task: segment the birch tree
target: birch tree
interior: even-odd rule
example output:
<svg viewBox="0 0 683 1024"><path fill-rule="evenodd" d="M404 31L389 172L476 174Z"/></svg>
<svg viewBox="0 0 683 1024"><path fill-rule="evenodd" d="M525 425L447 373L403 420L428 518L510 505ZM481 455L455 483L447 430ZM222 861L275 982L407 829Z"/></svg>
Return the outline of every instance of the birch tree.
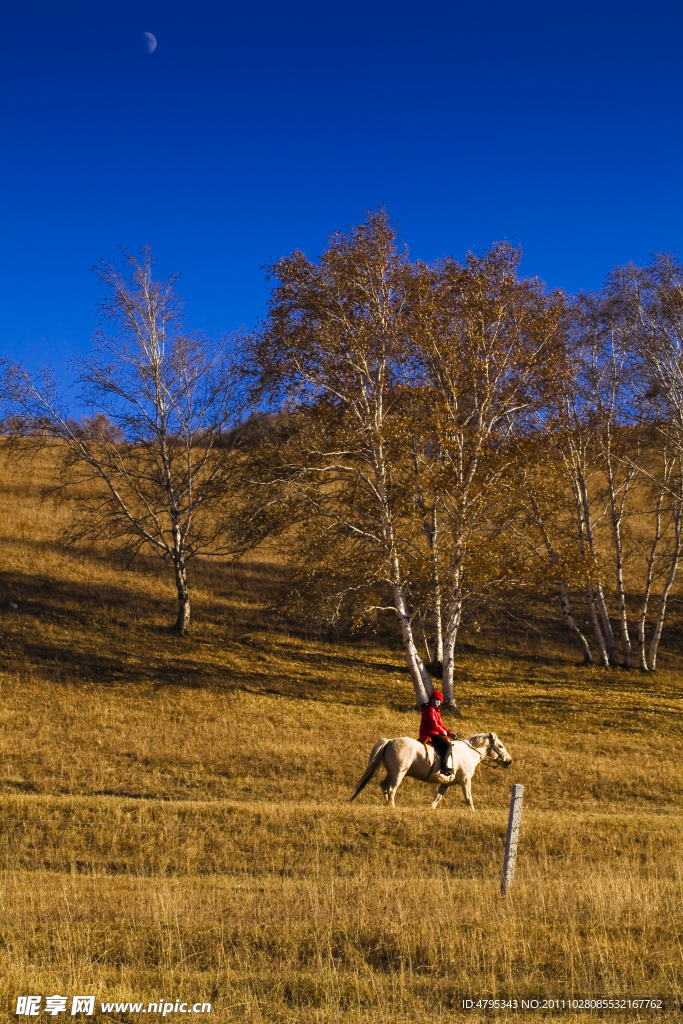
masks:
<svg viewBox="0 0 683 1024"><path fill-rule="evenodd" d="M336 549L341 586L335 589L340 601L352 591L363 596L365 609L390 611L398 621L417 704L426 703L433 689L430 676L419 653L412 624L417 607L410 598L410 561L416 557L416 543L406 519L405 451L397 443L397 426L406 398L406 369L410 347L409 289L410 271L407 252L400 247L385 210L369 212L363 225L332 235L321 258L313 263L300 250L280 259L269 270L273 286L267 320L251 351L263 386L275 402L298 401L309 425L289 450L289 465L283 467L292 500L317 526L307 528L316 548Z"/></svg>
<svg viewBox="0 0 683 1024"><path fill-rule="evenodd" d="M642 317L637 311L647 285L647 273L630 266L614 270L600 293L580 297L575 303L568 338L568 360L564 371L557 376L543 411L546 434L552 453L544 486L555 468L564 474L566 495L572 497L576 556L560 556L550 536L556 526L540 501L528 518L542 534L550 559L572 567L583 577L588 607L601 663L604 667L633 666L633 643L627 607L640 604L637 630L640 668L648 672L654 666L669 592L674 582L680 551L679 471L668 416L654 399L658 391L647 369L642 342ZM662 588L649 649L645 640L649 602L658 583ZM616 598L619 639L613 628L608 605L609 594ZM585 660L590 660L586 640L574 622L570 625L563 598L564 617L583 645ZM638 523L635 531L628 526L630 522Z"/></svg>
<svg viewBox="0 0 683 1024"><path fill-rule="evenodd" d="M647 268L639 268L632 265L615 269L609 277L605 291L611 304L611 321L616 322L635 361L635 376L641 387L634 385L633 392L638 401L639 419L648 426L648 454L640 470L647 480L653 506L654 528L646 555L646 578L638 628L641 671L654 671L669 596L675 581L681 556L683 501L683 265L669 254L658 254ZM646 652L646 617L653 584L658 577L662 582L650 644Z"/></svg>
<svg viewBox="0 0 683 1024"><path fill-rule="evenodd" d="M443 593L443 688L445 703L453 703L454 651L466 597L498 590L509 590L525 582L526 567L514 545L505 542L514 513L506 498L519 454L518 440L531 420L531 411L543 394L546 371L559 351L564 300L560 293L547 293L538 279L519 279L520 249L500 242L482 256L468 255L465 265L449 258L433 268L421 267L414 280L413 318L417 374L423 383L432 439L422 447L423 476L430 478L434 520L440 522L444 567L438 590Z"/></svg>
<svg viewBox="0 0 683 1024"><path fill-rule="evenodd" d="M596 583L596 591L609 653L609 665L630 668L633 662L632 644L628 618L625 570L629 552L627 542L628 524L641 481L640 464L643 453L642 418L638 413L638 399L633 387L632 363L625 334L613 316L608 295L604 293L582 297L577 304L576 335L573 350L576 368L575 387L579 393L575 402L576 429L583 432L589 451L587 458L593 464L593 504L597 510L597 519L609 524L609 538L604 546L612 563L621 648L621 660L601 582ZM596 562L599 558L593 526L589 521L591 500L581 479L579 486L583 499L583 513L592 557Z"/></svg>
<svg viewBox="0 0 683 1024"><path fill-rule="evenodd" d="M675 582L683 545L683 454L679 452L670 453L663 445L659 445L649 453L645 469L647 493L650 499L649 516L652 527L639 543L645 566L645 578L638 620L639 667L642 672L654 672L664 623L668 599ZM649 644L647 639L649 606L653 596L656 603L656 612L651 626ZM660 586L658 596L656 590Z"/></svg>
<svg viewBox="0 0 683 1024"><path fill-rule="evenodd" d="M604 586L604 568L600 555L597 532L606 515L605 504L596 498L598 467L596 461L596 413L590 388L586 388L584 379L585 363L580 334L575 333L568 338L567 353L562 372L552 375L546 403L542 405L539 416L547 436L552 440L555 460L562 473L573 513L574 535L579 560L583 568L583 584L600 663L605 668L619 664L619 654L607 607Z"/></svg>
<svg viewBox="0 0 683 1024"><path fill-rule="evenodd" d="M74 364L79 389L76 404L89 411L113 426L107 430L94 430L73 418L72 410L49 369L36 379L16 363L7 369L3 390L11 408L20 412L23 445L49 444L60 457L59 496L74 500L76 512L75 538L107 539L122 549L129 560L142 551L154 552L173 571L178 605L175 629L182 634L189 629L191 614L187 567L193 557L234 554L252 545L263 531L263 517L256 512L246 516L239 499L243 476L235 431L246 406L245 376L235 347L223 342L215 344L183 332L182 308L173 277L163 282L154 279L152 253L147 246L138 258L126 252L124 268L101 261L95 269L106 290L92 356Z"/></svg>

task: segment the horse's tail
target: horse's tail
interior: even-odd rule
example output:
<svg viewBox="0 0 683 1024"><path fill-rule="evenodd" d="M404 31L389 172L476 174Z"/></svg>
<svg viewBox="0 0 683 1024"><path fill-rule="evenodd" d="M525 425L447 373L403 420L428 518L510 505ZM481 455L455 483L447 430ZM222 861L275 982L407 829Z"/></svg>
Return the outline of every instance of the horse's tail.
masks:
<svg viewBox="0 0 683 1024"><path fill-rule="evenodd" d="M350 802L354 800L372 778L377 770L381 761L384 750L390 741L389 739L380 739L371 750L367 767L363 775L360 780L354 793L349 799Z"/></svg>

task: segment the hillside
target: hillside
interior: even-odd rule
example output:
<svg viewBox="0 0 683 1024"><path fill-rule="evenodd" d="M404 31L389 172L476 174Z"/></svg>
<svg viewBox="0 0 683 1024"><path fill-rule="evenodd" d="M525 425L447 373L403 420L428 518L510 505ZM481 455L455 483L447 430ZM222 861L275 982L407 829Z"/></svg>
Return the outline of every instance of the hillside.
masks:
<svg viewBox="0 0 683 1024"><path fill-rule="evenodd" d="M683 735L677 603L664 638L657 675L584 668L552 605L541 594L504 614L491 612L463 637L458 662L459 734L496 730L516 761L510 773L479 769L473 782L476 816L453 790L436 813L429 810L431 788L406 780L389 812L374 781L352 806L348 800L377 736L416 735L418 723L400 646L391 633L330 641L308 628L305 618L287 620L273 610L273 592L284 570L274 550L236 566L206 560L192 569L193 627L187 638L173 635L173 583L151 563L132 573L112 564L105 550L77 553L62 546L65 510L38 499L49 465L4 468L0 496L3 557L0 605L1 871L0 987L9 1020L23 992L96 993L99 1001L205 1000L217 1021L451 1021L461 997L683 996L679 937L683 932L680 807L683 789L678 753ZM514 891L504 900L498 894L511 782L525 784L522 838ZM99 1019L132 1020L140 1017L116 1011ZM480 656L482 632L490 654Z"/></svg>

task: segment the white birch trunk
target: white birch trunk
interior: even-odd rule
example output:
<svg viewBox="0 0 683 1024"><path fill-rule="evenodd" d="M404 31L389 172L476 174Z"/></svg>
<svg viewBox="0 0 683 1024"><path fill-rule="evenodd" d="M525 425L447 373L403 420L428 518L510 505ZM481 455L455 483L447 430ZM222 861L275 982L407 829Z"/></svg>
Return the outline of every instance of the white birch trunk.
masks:
<svg viewBox="0 0 683 1024"><path fill-rule="evenodd" d="M373 444L372 459L376 491L379 501L379 509L383 544L388 555L390 576L395 608L399 621L408 670L413 684L417 708L427 703L433 690L430 676L419 654L413 632L410 613L402 581L401 567L396 545L394 527L387 494L387 478L384 451L381 439L380 425L383 417L381 397L372 415L373 428L375 435Z"/></svg>
<svg viewBox="0 0 683 1024"><path fill-rule="evenodd" d="M572 614L568 591L565 582L560 580L559 587L560 597L563 614L566 623L571 632L576 636L582 647L585 664L593 664L592 652L585 636L579 628Z"/></svg>
<svg viewBox="0 0 683 1024"><path fill-rule="evenodd" d="M412 627L403 588L398 584L394 584L393 589L395 605L398 615L405 652L407 665L414 688L417 706L420 707L428 702L430 696L434 689L429 675L420 656L414 639Z"/></svg>
<svg viewBox="0 0 683 1024"><path fill-rule="evenodd" d="M646 647L646 621L648 605L651 592L656 554L661 538L661 511L664 495L664 491L660 488L655 511L655 531L650 553L648 557L645 588L640 611L638 632L639 650L639 667L642 672L648 672L649 670Z"/></svg>
<svg viewBox="0 0 683 1024"><path fill-rule="evenodd" d="M432 666L443 666L443 635L442 612L442 590L439 576L438 555L438 522L436 506L432 506L431 515L427 514L425 502L421 493L418 498L418 504L422 512L423 524L423 529L430 552L432 569L434 629L434 658L432 659L425 636L425 643ZM413 463L417 467L417 460ZM417 468L415 472L417 477Z"/></svg>
<svg viewBox="0 0 683 1024"><path fill-rule="evenodd" d="M587 555L587 542L589 535L588 525L586 521L587 514L590 523L590 508L584 498L584 492L581 485L584 478L577 464L579 460L578 453L574 452L572 456L573 462L566 458L566 463L571 472L571 481L577 524L577 530L581 554L585 559ZM593 587L589 579L585 586L590 618L592 623L601 665L609 669L609 659L603 634L599 624Z"/></svg>
<svg viewBox="0 0 683 1024"><path fill-rule="evenodd" d="M647 610L647 606L649 597L649 588L648 586L641 609L639 621L638 637L639 643L639 667L641 672L647 673L649 670L647 661L645 627L645 622Z"/></svg>
<svg viewBox="0 0 683 1024"><path fill-rule="evenodd" d="M653 673L656 669L656 662L658 647L662 632L667 600L674 582L680 557L682 538L681 522L683 507L678 503L674 513L675 544L669 573L660 597L659 607L653 636L648 653L648 669Z"/></svg>
<svg viewBox="0 0 683 1024"><path fill-rule="evenodd" d="M631 668L633 659L627 618L623 572L623 550L621 534L621 520L623 516L624 504L627 496L630 477L625 481L621 502L617 499L609 449L605 457L615 558L616 592L620 623L623 652L623 663L625 668Z"/></svg>
<svg viewBox="0 0 683 1024"><path fill-rule="evenodd" d="M601 583L597 581L594 588L589 583L590 591L589 601L592 613L596 604L602 621L602 630L599 637L596 631L596 638L599 646L606 643L608 651L608 666L617 667L619 663L619 654L605 601ZM582 524L586 543L593 558L597 562L596 551L587 485L583 472L579 469L576 479L576 483L581 509Z"/></svg>
<svg viewBox="0 0 683 1024"><path fill-rule="evenodd" d="M181 559L174 567L175 571L175 576L178 598L178 614L175 625L175 630L182 635L186 633L189 628L191 612L186 570L184 563Z"/></svg>
<svg viewBox="0 0 683 1024"><path fill-rule="evenodd" d="M454 650L462 614L461 572L462 538L455 544L451 559L450 574L450 598L447 605L446 622L444 637L444 654L442 678L442 688L444 695L444 707L454 713L457 709L454 692Z"/></svg>
<svg viewBox="0 0 683 1024"><path fill-rule="evenodd" d="M604 668L610 668L609 656L598 618L595 597L592 585L589 581L586 585L586 590L590 615L599 652L600 662Z"/></svg>
<svg viewBox="0 0 683 1024"><path fill-rule="evenodd" d="M442 688L444 696L444 708L452 712L456 712L457 708L454 692L454 651L457 635L462 613L462 605L460 601L455 601L450 604L444 640L444 655L442 681Z"/></svg>
<svg viewBox="0 0 683 1024"><path fill-rule="evenodd" d="M173 552L173 561L178 600L178 613L174 629L182 635L186 633L190 624L190 609L189 592L187 584L187 577L182 532L177 522L173 528L174 547Z"/></svg>
<svg viewBox="0 0 683 1024"><path fill-rule="evenodd" d="M428 536L432 558L432 568L434 584L435 646L435 654L434 661L436 665L443 666L444 656L444 647L442 613L442 599L441 582L439 577L438 554L438 525L436 507L432 511L432 517L431 528Z"/></svg>
<svg viewBox="0 0 683 1024"><path fill-rule="evenodd" d="M595 597L595 601L599 611L602 622L606 644L608 649L608 663L610 667L618 667L620 660L619 653L605 600L604 594L601 583L597 581L594 589Z"/></svg>
<svg viewBox="0 0 683 1024"><path fill-rule="evenodd" d="M435 593L435 664L443 666L444 662L444 644L442 614L442 596L440 588L437 582Z"/></svg>

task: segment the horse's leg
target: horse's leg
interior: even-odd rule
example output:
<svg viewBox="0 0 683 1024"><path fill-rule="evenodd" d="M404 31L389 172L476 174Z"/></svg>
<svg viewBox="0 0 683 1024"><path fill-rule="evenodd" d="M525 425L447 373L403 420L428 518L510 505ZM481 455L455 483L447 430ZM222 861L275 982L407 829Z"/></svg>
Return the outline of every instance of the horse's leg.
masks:
<svg viewBox="0 0 683 1024"><path fill-rule="evenodd" d="M440 784L437 790L435 798L431 806L435 810L439 803L443 798L448 788L448 784Z"/></svg>
<svg viewBox="0 0 683 1024"><path fill-rule="evenodd" d="M394 782L390 789L390 796L389 801L391 806L395 807L394 799L397 790L406 774L407 769L401 769L398 773Z"/></svg>
<svg viewBox="0 0 683 1024"><path fill-rule="evenodd" d="M462 783L461 786L466 803L470 810L475 811L471 791L471 779L466 777Z"/></svg>
<svg viewBox="0 0 683 1024"><path fill-rule="evenodd" d="M389 792L391 788L391 783L388 774L380 784L380 787L387 802L390 800Z"/></svg>

